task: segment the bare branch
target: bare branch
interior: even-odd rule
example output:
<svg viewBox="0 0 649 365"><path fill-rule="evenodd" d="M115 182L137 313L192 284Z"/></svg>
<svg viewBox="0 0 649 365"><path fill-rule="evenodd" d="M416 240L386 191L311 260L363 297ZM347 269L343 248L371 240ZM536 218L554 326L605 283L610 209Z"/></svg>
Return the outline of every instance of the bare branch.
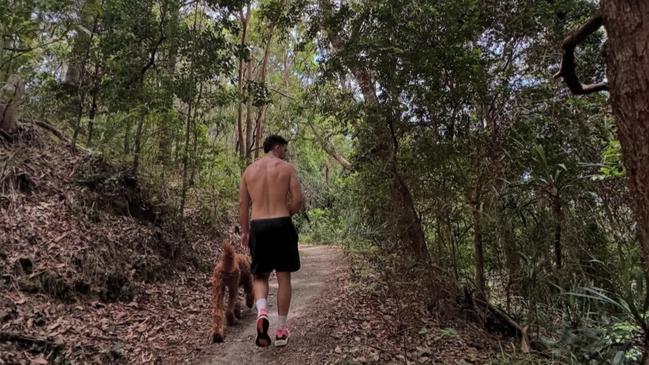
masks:
<svg viewBox="0 0 649 365"><path fill-rule="evenodd" d="M294 97L282 91L269 87L268 88L269 90L287 98L292 100L296 100Z"/></svg>
<svg viewBox="0 0 649 365"><path fill-rule="evenodd" d="M563 77L568 87L573 94L578 95L583 95L608 90L607 82L585 85L580 82L576 74L576 66L574 52L577 45L582 42L591 34L600 28L603 24L603 16L600 14L595 14L589 21L576 31L569 34L564 40L562 46L563 52L563 56L559 72L554 75L554 78Z"/></svg>
<svg viewBox="0 0 649 365"><path fill-rule="evenodd" d="M353 171L353 167L351 163L341 155L327 139L323 138L321 134L317 131L315 127L308 117L306 121L316 138L320 143L325 152L331 156L336 161L345 169L349 171Z"/></svg>

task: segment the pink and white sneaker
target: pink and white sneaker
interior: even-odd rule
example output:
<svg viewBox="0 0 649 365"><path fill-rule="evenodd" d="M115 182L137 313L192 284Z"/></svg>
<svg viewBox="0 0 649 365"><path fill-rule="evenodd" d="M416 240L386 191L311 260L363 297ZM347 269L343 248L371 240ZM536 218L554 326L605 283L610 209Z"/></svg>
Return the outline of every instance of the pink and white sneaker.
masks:
<svg viewBox="0 0 649 365"><path fill-rule="evenodd" d="M268 334L269 322L267 312L266 310L261 310L257 318L256 324L257 334L255 344L260 347L268 347L271 343L271 339Z"/></svg>
<svg viewBox="0 0 649 365"><path fill-rule="evenodd" d="M277 329L275 336L275 341L274 343L276 347L280 347L285 346L287 345L290 334L288 327L289 326L284 326L283 328L279 329Z"/></svg>

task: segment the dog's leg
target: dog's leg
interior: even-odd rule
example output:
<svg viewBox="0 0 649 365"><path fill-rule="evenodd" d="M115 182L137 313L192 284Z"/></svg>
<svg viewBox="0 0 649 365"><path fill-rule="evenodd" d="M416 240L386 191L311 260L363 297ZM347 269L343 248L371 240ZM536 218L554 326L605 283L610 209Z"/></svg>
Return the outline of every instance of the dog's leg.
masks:
<svg viewBox="0 0 649 365"><path fill-rule="evenodd" d="M236 304L238 301L238 296L239 278L234 276L228 283L228 306L226 312L226 317L228 324L233 324L236 322L235 311Z"/></svg>
<svg viewBox="0 0 649 365"><path fill-rule="evenodd" d="M224 342L224 325L223 321L224 313L224 300L225 286L223 285L221 276L219 272L214 272L212 279L212 296L213 334L212 341L216 343Z"/></svg>
<svg viewBox="0 0 649 365"><path fill-rule="evenodd" d="M252 276L248 267L248 270L242 272L241 284L244 290L245 299L245 303L248 308L252 308L254 304L254 294L252 284Z"/></svg>
<svg viewBox="0 0 649 365"><path fill-rule="evenodd" d="M242 305L237 292L237 296L234 309L234 314L237 319L242 319Z"/></svg>

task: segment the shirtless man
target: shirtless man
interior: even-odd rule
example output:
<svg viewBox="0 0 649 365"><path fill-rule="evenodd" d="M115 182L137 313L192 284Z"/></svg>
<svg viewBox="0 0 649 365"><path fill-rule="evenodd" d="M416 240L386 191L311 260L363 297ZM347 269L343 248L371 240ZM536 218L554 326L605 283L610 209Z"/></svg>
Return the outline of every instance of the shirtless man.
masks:
<svg viewBox="0 0 649 365"><path fill-rule="evenodd" d="M298 235L290 217L301 209L302 201L302 193L296 172L292 165L284 160L287 154L287 141L280 136L272 135L265 139L263 146L266 156L248 166L241 178L239 198L240 221L242 229L241 244L244 250L248 245L252 257L251 270L253 277L253 289L258 315L256 325L257 330L256 345L263 347L269 346L271 342L268 332L269 324L267 312L268 279L271 272L276 271L278 286L277 301L279 321L275 339L275 346L286 346L290 332L286 324L291 298L291 273L300 269L300 262L298 250ZM249 205L253 207L249 216Z"/></svg>

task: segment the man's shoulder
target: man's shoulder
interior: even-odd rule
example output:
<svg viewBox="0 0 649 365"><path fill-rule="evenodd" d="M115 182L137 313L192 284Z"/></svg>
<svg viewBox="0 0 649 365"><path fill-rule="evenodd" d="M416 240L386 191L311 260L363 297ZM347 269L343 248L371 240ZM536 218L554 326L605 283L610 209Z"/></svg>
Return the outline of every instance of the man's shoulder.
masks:
<svg viewBox="0 0 649 365"><path fill-rule="evenodd" d="M248 165L244 170L241 176L245 179L249 174L258 168L258 161L255 161Z"/></svg>
<svg viewBox="0 0 649 365"><path fill-rule="evenodd" d="M289 172L291 172L295 170L294 165L289 162L282 160L280 160L280 164L279 166Z"/></svg>

